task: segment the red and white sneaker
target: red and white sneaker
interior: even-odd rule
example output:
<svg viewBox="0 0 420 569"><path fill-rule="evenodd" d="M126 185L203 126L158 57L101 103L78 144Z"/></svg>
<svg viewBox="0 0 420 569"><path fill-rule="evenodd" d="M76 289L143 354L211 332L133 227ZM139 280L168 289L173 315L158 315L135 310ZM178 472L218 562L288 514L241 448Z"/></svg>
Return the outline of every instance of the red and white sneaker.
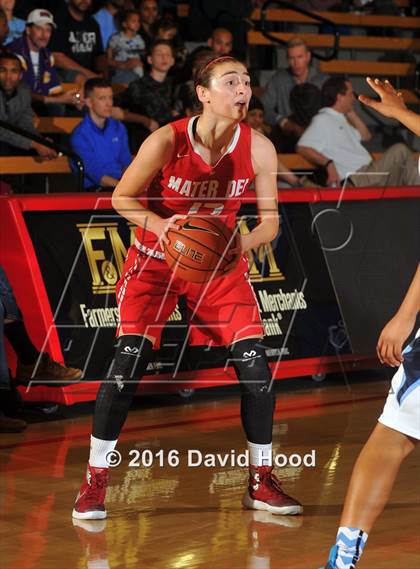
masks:
<svg viewBox="0 0 420 569"><path fill-rule="evenodd" d="M248 488L243 497L242 503L247 509L264 510L273 514L284 515L293 515L303 513L303 506L297 501L283 492L280 482L272 472L273 466L263 466L257 467L251 466Z"/></svg>
<svg viewBox="0 0 420 569"><path fill-rule="evenodd" d="M107 515L104 504L109 476L109 469L93 467L88 464L86 478L83 482L78 494L72 514L72 517L79 519L104 519Z"/></svg>

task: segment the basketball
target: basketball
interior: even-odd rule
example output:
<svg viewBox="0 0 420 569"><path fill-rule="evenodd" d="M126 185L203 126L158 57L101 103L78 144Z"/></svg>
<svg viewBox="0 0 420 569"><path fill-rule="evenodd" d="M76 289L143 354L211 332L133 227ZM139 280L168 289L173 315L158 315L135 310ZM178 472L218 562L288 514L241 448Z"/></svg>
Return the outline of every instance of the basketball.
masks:
<svg viewBox="0 0 420 569"><path fill-rule="evenodd" d="M237 244L232 232L220 219L207 217L191 216L176 222L179 226L179 230L169 230L167 234L170 243L165 246L165 255L166 261L175 274L188 282L201 283L223 276L225 267L231 259L225 254Z"/></svg>

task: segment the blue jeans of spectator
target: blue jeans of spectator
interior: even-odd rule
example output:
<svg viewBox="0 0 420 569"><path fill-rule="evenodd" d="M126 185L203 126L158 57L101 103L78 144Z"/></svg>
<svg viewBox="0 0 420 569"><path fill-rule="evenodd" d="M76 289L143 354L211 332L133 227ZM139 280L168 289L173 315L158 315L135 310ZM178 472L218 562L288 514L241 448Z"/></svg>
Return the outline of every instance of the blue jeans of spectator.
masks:
<svg viewBox="0 0 420 569"><path fill-rule="evenodd" d="M5 348L4 325L6 321L21 319L21 314L18 307L10 284L3 269L0 266L0 389L10 389L10 384L9 371L7 361Z"/></svg>

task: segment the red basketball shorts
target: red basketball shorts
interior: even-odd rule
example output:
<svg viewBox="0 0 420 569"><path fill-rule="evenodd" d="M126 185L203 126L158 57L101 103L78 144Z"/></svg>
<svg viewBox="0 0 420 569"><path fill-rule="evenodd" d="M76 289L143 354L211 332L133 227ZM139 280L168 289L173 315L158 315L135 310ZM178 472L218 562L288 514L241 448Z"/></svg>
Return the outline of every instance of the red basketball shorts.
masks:
<svg viewBox="0 0 420 569"><path fill-rule="evenodd" d="M263 337L264 333L261 321L256 297L248 278L248 260L244 257L240 260L237 266L229 275L214 280L209 283L189 283L175 276L164 260L156 259L140 251L133 245L129 249L123 270L123 274L116 287L117 300L120 316L120 324L116 335L131 334L141 335L151 339L155 350L160 347L161 334L169 318L175 309L180 295L186 296L189 324L189 344L194 345L203 345L228 346L239 340L251 337Z"/></svg>

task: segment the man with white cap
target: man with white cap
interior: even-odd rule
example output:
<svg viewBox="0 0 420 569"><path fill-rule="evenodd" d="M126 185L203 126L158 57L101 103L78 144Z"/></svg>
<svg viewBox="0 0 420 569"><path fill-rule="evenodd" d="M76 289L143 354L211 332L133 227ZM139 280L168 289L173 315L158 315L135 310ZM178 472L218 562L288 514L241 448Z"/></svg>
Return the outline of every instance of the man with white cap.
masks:
<svg viewBox="0 0 420 569"><path fill-rule="evenodd" d="M23 81L30 87L33 101L45 104L71 104L78 105L81 101L76 90L64 92L57 75L56 69L54 65L54 58L48 47L52 32L56 26L52 13L45 9L35 9L29 13L26 23L25 32L22 36L14 41L8 46L9 50L16 54L21 61L23 70ZM54 107L54 114L64 114L64 109ZM37 108L39 114L44 114L43 109Z"/></svg>

